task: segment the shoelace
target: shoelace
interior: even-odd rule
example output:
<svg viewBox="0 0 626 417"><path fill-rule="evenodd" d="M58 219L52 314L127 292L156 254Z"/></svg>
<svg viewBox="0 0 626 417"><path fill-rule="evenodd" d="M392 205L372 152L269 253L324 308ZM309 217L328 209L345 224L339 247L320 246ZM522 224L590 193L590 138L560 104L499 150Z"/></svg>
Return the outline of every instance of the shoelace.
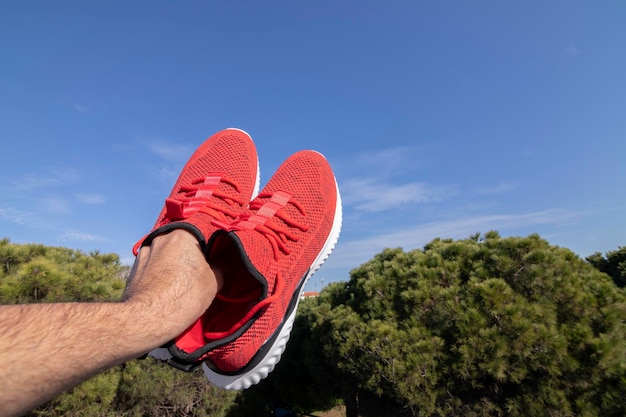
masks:
<svg viewBox="0 0 626 417"><path fill-rule="evenodd" d="M219 191L217 187L223 182L239 192L239 186L233 181L227 178L222 174L213 174L203 178L199 178L191 182L190 186L181 186L177 197L166 199L166 205L167 211L166 220L163 224L168 223L171 221L183 220L190 217L197 212L203 212L223 221L226 220L225 214L234 219L239 213L240 208L247 203L242 199ZM225 202L230 207L237 206L237 209L229 209L225 206L221 204L214 197Z"/></svg>
<svg viewBox="0 0 626 417"><path fill-rule="evenodd" d="M240 217L230 228L232 230L255 230L261 233L270 243L273 249L274 259L278 262L281 252L287 255L291 252L287 245L289 241L297 241L299 238L297 234L289 230L289 228L296 228L302 231L307 231L310 227L289 216L283 208L289 204L293 205L303 217L307 215L302 205L290 194L282 191L278 191L273 193L266 192L258 195L250 204L250 211L243 214ZM279 224L273 220L274 217L282 221L284 225ZM269 198L269 201L262 200Z"/></svg>
<svg viewBox="0 0 626 417"><path fill-rule="evenodd" d="M166 209L164 217L155 229L171 222L184 220L199 212L207 214L214 218L223 222L227 222L227 217L236 218L240 210L247 202L242 199L218 190L218 186L222 183L226 184L238 192L240 191L238 185L223 174L217 173L213 173L205 177L193 180L190 185L180 187L175 197L167 198L165 204ZM136 256L141 245L147 235L134 245L132 253ZM227 204L220 204L219 199Z"/></svg>

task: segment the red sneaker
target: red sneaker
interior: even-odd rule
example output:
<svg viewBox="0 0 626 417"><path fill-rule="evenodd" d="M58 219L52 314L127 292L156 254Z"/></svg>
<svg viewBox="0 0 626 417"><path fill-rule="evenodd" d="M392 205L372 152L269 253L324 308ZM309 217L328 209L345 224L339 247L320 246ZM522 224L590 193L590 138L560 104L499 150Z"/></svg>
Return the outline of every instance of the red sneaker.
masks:
<svg viewBox="0 0 626 417"><path fill-rule="evenodd" d="M231 128L214 134L197 149L184 167L163 207L151 232L134 245L133 252L136 256L141 246L149 246L155 237L179 228L187 230L196 236L203 249L216 228L210 223L214 220L229 222L235 219L258 191L259 185L259 174L258 159L255 147L249 135L242 130Z"/></svg>
<svg viewBox="0 0 626 417"><path fill-rule="evenodd" d="M284 162L256 199L251 202L249 209L230 225L212 222L225 230L217 230L209 240L205 253L210 264L221 267L225 273L224 286L206 313L170 346L169 351L181 366L204 360L203 368L208 379L218 386L228 389L244 389L266 377L279 361L290 335L302 291L307 281L327 258L337 242L342 222L341 203L335 178L329 164L321 154L311 151L301 151Z"/></svg>

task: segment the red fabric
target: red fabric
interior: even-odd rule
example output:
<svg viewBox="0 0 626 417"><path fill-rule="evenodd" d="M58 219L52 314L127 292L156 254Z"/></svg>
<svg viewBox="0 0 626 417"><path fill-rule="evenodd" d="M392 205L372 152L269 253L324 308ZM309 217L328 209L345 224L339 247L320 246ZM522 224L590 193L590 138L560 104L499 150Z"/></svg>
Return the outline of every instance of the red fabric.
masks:
<svg viewBox="0 0 626 417"><path fill-rule="evenodd" d="M267 280L268 294L273 300L265 306L260 316L245 333L231 343L213 350L206 356L222 371L237 371L246 365L282 322L289 304L302 278L313 264L325 245L331 230L336 213L338 195L335 178L329 165L323 155L310 151L302 151L290 157L278 170L258 196L250 205L250 211L243 214L230 228L241 242L249 259L254 266ZM212 341L215 335L212 329L205 328L205 341ZM238 323L247 320L250 310L241 309Z"/></svg>

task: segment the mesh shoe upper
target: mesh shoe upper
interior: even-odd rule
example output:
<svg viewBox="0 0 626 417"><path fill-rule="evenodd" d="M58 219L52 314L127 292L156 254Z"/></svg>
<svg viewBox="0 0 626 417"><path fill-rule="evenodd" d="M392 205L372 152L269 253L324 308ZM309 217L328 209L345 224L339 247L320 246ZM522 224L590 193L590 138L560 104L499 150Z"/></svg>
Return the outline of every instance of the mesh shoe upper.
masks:
<svg viewBox="0 0 626 417"><path fill-rule="evenodd" d="M177 228L187 229L197 237L202 247L216 228L210 222L215 219L226 222L231 221L239 215L250 199L258 190L259 183L258 172L258 160L255 147L249 135L238 129L226 129L210 137L196 150L184 167L155 223L151 232L135 244L132 251L136 255L140 247L149 245L154 237Z"/></svg>
<svg viewBox="0 0 626 417"><path fill-rule="evenodd" d="M207 258L211 264L219 264L225 274L225 286L202 319L202 326L197 325L192 334L177 340L174 356L188 360L201 359L207 361L209 379L227 388L245 388L268 374L282 353L292 323L287 323L287 317L293 319L301 291L306 281L321 265L331 252L337 240L341 223L341 207L335 178L325 158L314 151L301 151L285 161L258 196L232 225L213 223L224 229L215 233L207 246ZM234 376L226 381L219 381L219 375ZM258 365L265 366L263 371L257 372ZM232 383L244 375L243 382ZM270 362L269 369L264 364Z"/></svg>

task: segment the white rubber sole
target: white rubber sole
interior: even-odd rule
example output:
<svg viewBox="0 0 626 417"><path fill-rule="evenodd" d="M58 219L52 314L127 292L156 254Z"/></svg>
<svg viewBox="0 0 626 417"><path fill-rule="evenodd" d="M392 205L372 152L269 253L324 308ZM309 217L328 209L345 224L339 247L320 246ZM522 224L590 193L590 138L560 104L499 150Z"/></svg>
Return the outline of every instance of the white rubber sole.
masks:
<svg viewBox="0 0 626 417"><path fill-rule="evenodd" d="M299 302L307 282L314 273L319 269L329 256L336 245L341 230L342 222L342 210L341 199L336 181L337 199L334 222L329 235L322 249L304 279L294 309L286 319L284 324L265 357L256 366L242 374L234 375L221 374L216 372L203 363L202 367L205 375L210 382L219 387L230 390L239 390L246 389L253 385L257 384L271 373L280 359L286 348L295 319Z"/></svg>

